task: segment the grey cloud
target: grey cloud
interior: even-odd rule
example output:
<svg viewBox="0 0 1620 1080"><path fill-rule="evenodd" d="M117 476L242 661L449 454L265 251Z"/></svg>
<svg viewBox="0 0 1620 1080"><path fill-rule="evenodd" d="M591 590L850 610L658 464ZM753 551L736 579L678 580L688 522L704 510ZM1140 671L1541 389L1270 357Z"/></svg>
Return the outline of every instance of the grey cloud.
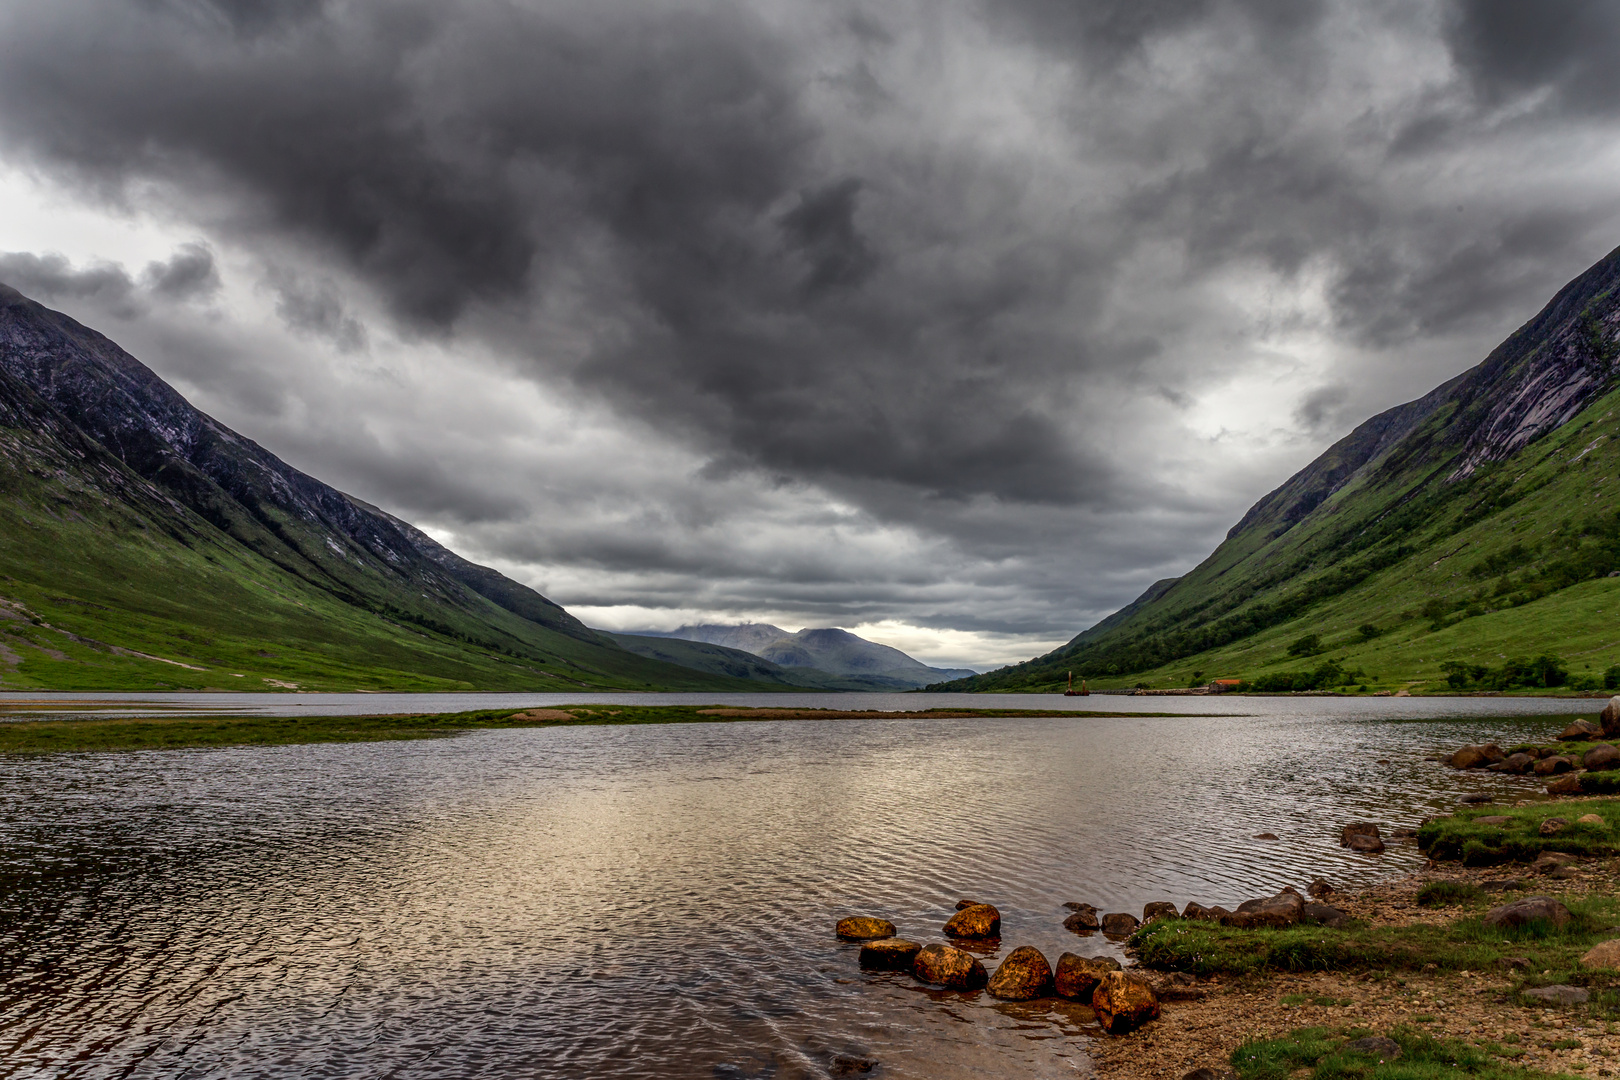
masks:
<svg viewBox="0 0 1620 1080"><path fill-rule="evenodd" d="M152 293L171 300L188 300L209 298L219 291L221 283L212 252L203 244L191 243L182 246L166 262L150 262L142 273L142 285Z"/></svg>
<svg viewBox="0 0 1620 1080"><path fill-rule="evenodd" d="M74 268L65 256L52 253L43 255L25 252L0 252L0 280L29 296L44 300L89 300L127 318L138 310L133 301L136 286L127 271L117 264L103 263L83 268Z"/></svg>
<svg viewBox="0 0 1620 1080"><path fill-rule="evenodd" d="M276 294L276 313L290 329L328 340L342 353L351 353L364 350L368 342L368 334L363 323L349 312L338 292L338 286L329 278L311 279L283 267L272 267L266 277L266 284Z"/></svg>
<svg viewBox="0 0 1620 1080"><path fill-rule="evenodd" d="M1297 424L1314 433L1324 430L1332 430L1336 427L1342 407L1348 402L1350 395L1348 388L1336 383L1315 388L1304 395L1294 413Z"/></svg>
<svg viewBox="0 0 1620 1080"><path fill-rule="evenodd" d="M1449 10L1448 36L1457 59L1480 94L1493 103L1545 88L1554 90L1557 107L1577 112L1606 111L1620 103L1620 9L1606 0L1539 0L1534 4L1505 0L1453 0Z"/></svg>

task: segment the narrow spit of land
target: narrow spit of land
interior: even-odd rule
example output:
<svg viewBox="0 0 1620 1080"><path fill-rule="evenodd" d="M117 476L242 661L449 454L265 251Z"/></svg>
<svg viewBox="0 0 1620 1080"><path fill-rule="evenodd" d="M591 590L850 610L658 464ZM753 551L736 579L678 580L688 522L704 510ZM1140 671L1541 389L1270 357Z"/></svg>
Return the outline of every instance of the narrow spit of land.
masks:
<svg viewBox="0 0 1620 1080"><path fill-rule="evenodd" d="M0 753L43 753L384 741L447 737L479 730L532 727L796 720L922 719L1045 717L1058 718L1170 717L1178 714L1092 711L940 708L916 711L885 711L796 708L741 708L718 705L565 705L547 708L488 710L448 714L296 717L167 715L155 717L57 717L0 722Z"/></svg>

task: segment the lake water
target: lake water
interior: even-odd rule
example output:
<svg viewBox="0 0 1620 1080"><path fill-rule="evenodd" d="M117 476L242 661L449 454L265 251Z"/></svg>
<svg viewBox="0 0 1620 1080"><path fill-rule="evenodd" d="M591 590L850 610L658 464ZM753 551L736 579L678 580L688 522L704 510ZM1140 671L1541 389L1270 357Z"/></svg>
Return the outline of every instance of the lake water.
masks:
<svg viewBox="0 0 1620 1080"><path fill-rule="evenodd" d="M1227 904L1321 876L1346 887L1413 869L1421 857L1399 842L1380 857L1350 856L1335 841L1346 820L1405 826L1477 789L1519 798L1537 788L1517 778L1455 774L1424 756L1469 741L1547 736L1557 714L1595 714L1601 702L1482 699L1092 698L1079 707L1183 712L1177 717L819 721L498 730L433 741L0 758L0 1074L17 1077L967 1077L1068 1077L1089 1073L1085 1010L930 991L899 975L866 975L830 930L842 914L881 914L915 940L934 941L959 896L996 902L1003 914L1003 953L1022 944L1092 955L1115 947L1062 930L1065 900L1136 912L1152 899ZM374 712L594 700L751 702L749 695L356 695L351 696L260 695L232 705ZM757 695L757 703L906 708L953 704L1050 707L1055 700L917 695Z"/></svg>

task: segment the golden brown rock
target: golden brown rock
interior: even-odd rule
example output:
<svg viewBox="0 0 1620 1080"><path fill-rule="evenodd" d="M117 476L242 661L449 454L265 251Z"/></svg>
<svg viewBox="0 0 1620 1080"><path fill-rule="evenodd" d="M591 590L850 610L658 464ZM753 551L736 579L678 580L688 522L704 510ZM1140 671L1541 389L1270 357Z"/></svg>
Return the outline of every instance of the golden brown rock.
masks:
<svg viewBox="0 0 1620 1080"><path fill-rule="evenodd" d="M1620 969L1620 939L1611 939L1599 943L1581 957L1581 963L1588 967L1608 969Z"/></svg>
<svg viewBox="0 0 1620 1080"><path fill-rule="evenodd" d="M994 906L987 904L976 904L958 910L943 927L944 934L951 937L975 939L996 938L1000 933L1000 913Z"/></svg>
<svg viewBox="0 0 1620 1080"><path fill-rule="evenodd" d="M1601 816L1594 813L1589 813L1576 818L1576 825L1588 826L1606 827L1606 820Z"/></svg>
<svg viewBox="0 0 1620 1080"><path fill-rule="evenodd" d="M988 981L987 988L989 995L1006 1000L1025 1001L1047 996L1052 993L1053 973L1047 960L1039 950L1030 946L1023 946L1016 949L1005 958Z"/></svg>
<svg viewBox="0 0 1620 1080"><path fill-rule="evenodd" d="M1581 775L1574 773L1568 773L1548 782L1545 786L1547 793L1555 795L1573 795L1580 794L1583 789Z"/></svg>
<svg viewBox="0 0 1620 1080"><path fill-rule="evenodd" d="M1054 989L1056 994L1063 997L1089 1002L1094 992L1104 975L1121 969L1120 964L1111 957L1084 957L1065 952L1060 957L1054 979Z"/></svg>
<svg viewBox="0 0 1620 1080"><path fill-rule="evenodd" d="M1128 937L1138 929L1140 924L1136 917L1128 913L1109 913L1102 916L1101 927L1104 934L1111 937Z"/></svg>
<svg viewBox="0 0 1620 1080"><path fill-rule="evenodd" d="M1092 1006L1103 1029L1112 1034L1121 1034L1133 1030L1158 1017L1160 1012L1158 1000L1150 988L1142 982L1121 971L1109 973L1102 978L1093 993Z"/></svg>
<svg viewBox="0 0 1620 1080"><path fill-rule="evenodd" d="M921 944L898 938L890 938L868 942L862 946L859 959L860 967L869 970L892 970L903 971L910 970L916 957L922 948Z"/></svg>
<svg viewBox="0 0 1620 1080"><path fill-rule="evenodd" d="M852 916L840 920L837 924L835 930L836 935L843 940L860 941L893 937L897 932L895 926L887 920L862 916Z"/></svg>
<svg viewBox="0 0 1620 1080"><path fill-rule="evenodd" d="M978 959L965 951L949 945L931 944L921 949L913 961L912 972L919 981L940 985L952 990L971 991L984 987L987 981L986 971Z"/></svg>

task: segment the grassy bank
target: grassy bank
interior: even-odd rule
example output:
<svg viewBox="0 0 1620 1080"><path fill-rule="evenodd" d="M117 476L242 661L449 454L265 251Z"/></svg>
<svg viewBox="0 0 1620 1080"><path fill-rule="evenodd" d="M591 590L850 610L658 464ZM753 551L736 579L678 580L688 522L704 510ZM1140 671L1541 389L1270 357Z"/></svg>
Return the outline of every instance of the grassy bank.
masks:
<svg viewBox="0 0 1620 1080"><path fill-rule="evenodd" d="M443 737L471 731L501 728L625 724L701 723L795 719L947 718L1168 716L1173 714L981 709L937 709L900 713L778 708L745 709L711 705L569 705L549 708L493 710L431 715L323 716L274 717L256 716L164 716L148 718L66 718L0 722L0 753L35 753L378 741Z"/></svg>
<svg viewBox="0 0 1620 1080"><path fill-rule="evenodd" d="M1432 858L1459 861L1468 866L1488 866L1513 861L1529 862L1545 851L1592 857L1620 854L1620 799L1591 799L1572 802L1541 803L1503 807L1488 805L1461 809L1457 813L1427 822L1418 831L1418 843ZM1568 822L1560 832L1546 836L1541 835L1542 823L1555 816ZM1578 822L1580 817L1594 814L1602 819L1602 824Z"/></svg>
<svg viewBox="0 0 1620 1080"><path fill-rule="evenodd" d="M1385 1057L1370 1049L1356 1047L1354 1042L1373 1033L1354 1028L1309 1027L1295 1030L1279 1038L1255 1041L1240 1048L1232 1056L1232 1065L1240 1080L1340 1080L1353 1077L1363 1080L1435 1080L1473 1077L1482 1080L1528 1080L1532 1077L1566 1076L1515 1067L1502 1059L1517 1056L1514 1048L1500 1045L1482 1046L1457 1039L1438 1039L1412 1027L1396 1028L1386 1036L1399 1046L1400 1055Z"/></svg>

